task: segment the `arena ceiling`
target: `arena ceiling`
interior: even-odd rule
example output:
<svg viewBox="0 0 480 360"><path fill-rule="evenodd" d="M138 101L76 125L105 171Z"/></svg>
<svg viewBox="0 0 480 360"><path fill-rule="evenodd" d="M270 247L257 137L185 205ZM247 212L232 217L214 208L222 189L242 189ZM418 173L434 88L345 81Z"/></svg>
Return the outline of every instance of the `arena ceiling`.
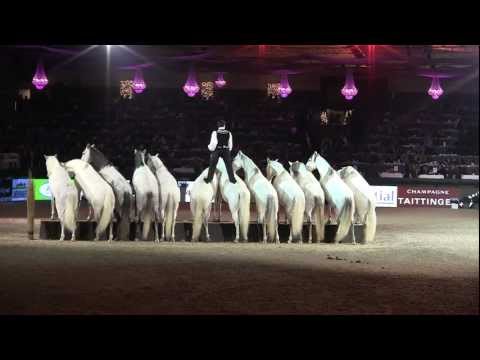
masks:
<svg viewBox="0 0 480 360"><path fill-rule="evenodd" d="M358 73L374 71L378 74L418 74L427 73L433 69L437 72L456 75L468 74L478 70L478 46L462 45L233 45L186 45L172 46L136 45L110 45L110 64L113 69L133 69L137 67L161 67L165 70L179 72L187 71L193 65L197 71L214 72L218 71L254 74L268 74L284 71L292 73L317 73L323 75L342 73L345 66L355 66ZM99 45L69 46L55 45L37 46L10 46L2 52L4 56L12 55L24 61L36 63L36 59L42 58L47 68L67 68L78 69L105 64L106 46Z"/></svg>

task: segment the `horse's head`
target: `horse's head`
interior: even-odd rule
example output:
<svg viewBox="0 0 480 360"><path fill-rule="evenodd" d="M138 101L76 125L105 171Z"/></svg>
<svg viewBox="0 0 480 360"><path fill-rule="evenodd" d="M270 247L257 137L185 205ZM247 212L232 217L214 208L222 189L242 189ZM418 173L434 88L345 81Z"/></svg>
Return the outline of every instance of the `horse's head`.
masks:
<svg viewBox="0 0 480 360"><path fill-rule="evenodd" d="M57 158L57 154L53 154L55 155L44 155L44 157L46 161L47 174L50 175L51 170L53 166L59 165L59 162Z"/></svg>
<svg viewBox="0 0 480 360"><path fill-rule="evenodd" d="M296 162L289 162L290 166L290 174L296 176L301 172L301 171L306 169L304 164L298 161L294 161Z"/></svg>
<svg viewBox="0 0 480 360"><path fill-rule="evenodd" d="M269 160L271 159L267 158L266 176L269 181L270 181L275 177L279 175L284 171L285 171L284 167L278 161L278 159L274 160Z"/></svg>
<svg viewBox="0 0 480 360"><path fill-rule="evenodd" d="M233 158L232 167L234 172L238 171L241 168L243 168L243 153L240 151L238 151L238 152L234 159Z"/></svg>
<svg viewBox="0 0 480 360"><path fill-rule="evenodd" d="M154 172L158 170L164 166L163 162L160 160L158 152L156 155L147 154L147 164Z"/></svg>
<svg viewBox="0 0 480 360"><path fill-rule="evenodd" d="M146 150L140 150L134 149L134 158L135 168L136 168L147 165L145 163L145 158Z"/></svg>
<svg viewBox="0 0 480 360"><path fill-rule="evenodd" d="M81 160L86 162L90 162L90 144L87 144L85 148L82 153L81 158Z"/></svg>
<svg viewBox="0 0 480 360"><path fill-rule="evenodd" d="M316 169L316 165L315 161L318 154L317 151L315 151L308 160L306 164L306 168L307 170L312 172L313 171Z"/></svg>

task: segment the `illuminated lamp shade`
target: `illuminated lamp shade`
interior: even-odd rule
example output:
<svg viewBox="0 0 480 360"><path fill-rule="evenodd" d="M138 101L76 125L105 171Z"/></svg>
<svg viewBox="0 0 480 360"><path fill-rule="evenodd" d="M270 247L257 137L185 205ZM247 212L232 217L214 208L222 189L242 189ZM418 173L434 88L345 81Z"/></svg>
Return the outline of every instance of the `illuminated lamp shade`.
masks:
<svg viewBox="0 0 480 360"><path fill-rule="evenodd" d="M432 98L433 100L437 100L444 92L440 84L439 78L436 76L435 75L432 79L432 82L430 87L428 91L428 93Z"/></svg>
<svg viewBox="0 0 480 360"><path fill-rule="evenodd" d="M190 71L186 82L183 87L184 92L190 97L194 97L198 92L200 88L197 83L195 73L192 71Z"/></svg>
<svg viewBox="0 0 480 360"><path fill-rule="evenodd" d="M285 98L289 96L292 92L292 88L290 86L288 81L288 77L286 73L282 73L281 77L280 86L278 90L279 92L280 97Z"/></svg>
<svg viewBox="0 0 480 360"><path fill-rule="evenodd" d="M219 88L221 88L225 86L226 85L226 81L224 79L223 73L218 73L217 78L215 81L215 85Z"/></svg>
<svg viewBox="0 0 480 360"><path fill-rule="evenodd" d="M136 72L133 82L132 87L135 92L135 93L139 94L143 92L146 88L146 84L143 78L143 75L141 69L137 69Z"/></svg>
<svg viewBox="0 0 480 360"><path fill-rule="evenodd" d="M32 80L32 84L37 88L35 89L41 90L48 84L48 80L42 63L40 61L37 65L36 71Z"/></svg>
<svg viewBox="0 0 480 360"><path fill-rule="evenodd" d="M358 95L358 91L355 85L352 71L351 70L347 70L345 83L343 89L342 87L341 93L345 98L347 100L352 100L354 96Z"/></svg>

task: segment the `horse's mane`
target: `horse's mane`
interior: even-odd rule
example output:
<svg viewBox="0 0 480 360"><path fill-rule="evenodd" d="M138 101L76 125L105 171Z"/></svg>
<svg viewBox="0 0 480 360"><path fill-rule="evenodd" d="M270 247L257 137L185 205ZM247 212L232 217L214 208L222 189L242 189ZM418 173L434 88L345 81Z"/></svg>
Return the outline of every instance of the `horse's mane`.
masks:
<svg viewBox="0 0 480 360"><path fill-rule="evenodd" d="M111 162L107 159L103 153L95 147L91 146L93 147L90 147L90 162L93 167L98 171L107 166L113 166Z"/></svg>

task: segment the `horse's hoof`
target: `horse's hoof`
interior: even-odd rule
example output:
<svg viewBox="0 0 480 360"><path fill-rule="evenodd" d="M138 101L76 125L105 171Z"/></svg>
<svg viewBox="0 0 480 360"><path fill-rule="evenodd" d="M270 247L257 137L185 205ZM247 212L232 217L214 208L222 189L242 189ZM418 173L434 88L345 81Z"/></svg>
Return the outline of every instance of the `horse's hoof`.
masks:
<svg viewBox="0 0 480 360"><path fill-rule="evenodd" d="M236 239L232 241L234 242L232 243L236 243L240 242Z"/></svg>

